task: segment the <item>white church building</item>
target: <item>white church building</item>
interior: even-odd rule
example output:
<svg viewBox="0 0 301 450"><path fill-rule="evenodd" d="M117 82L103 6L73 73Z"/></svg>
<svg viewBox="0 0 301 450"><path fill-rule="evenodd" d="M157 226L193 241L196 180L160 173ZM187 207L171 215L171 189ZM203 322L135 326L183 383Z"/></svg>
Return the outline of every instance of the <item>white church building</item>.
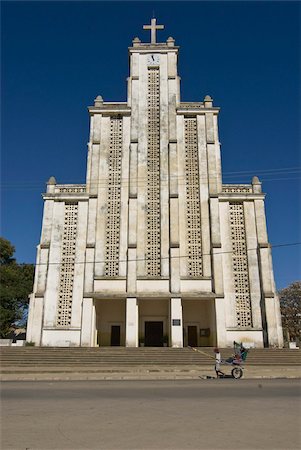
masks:
<svg viewBox="0 0 301 450"><path fill-rule="evenodd" d="M151 43L143 43L136 37L129 49L129 72L126 102L105 102L100 95L89 108L90 120L86 184L58 184L53 176L49 179L44 197L44 209L41 239L38 246L34 290L30 298L27 333L27 340L39 346L169 346L174 347L231 346L234 340L256 347L273 346L281 347L283 343L279 302L275 288L270 247L267 234L264 201L260 180L255 176L250 184L223 184L218 126L219 109L208 95L200 102L181 102L179 77L177 67L179 48L170 36L165 43L157 42L156 31L164 27L152 19L150 25L143 27L151 30Z"/></svg>

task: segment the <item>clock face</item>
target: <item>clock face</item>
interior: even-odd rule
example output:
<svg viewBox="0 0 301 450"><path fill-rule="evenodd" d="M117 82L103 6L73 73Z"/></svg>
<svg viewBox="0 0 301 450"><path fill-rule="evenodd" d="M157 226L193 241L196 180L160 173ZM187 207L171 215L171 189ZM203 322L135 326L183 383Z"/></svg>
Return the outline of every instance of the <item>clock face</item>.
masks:
<svg viewBox="0 0 301 450"><path fill-rule="evenodd" d="M160 59L160 58L159 54L152 54L148 55L147 59L148 65L159 65Z"/></svg>

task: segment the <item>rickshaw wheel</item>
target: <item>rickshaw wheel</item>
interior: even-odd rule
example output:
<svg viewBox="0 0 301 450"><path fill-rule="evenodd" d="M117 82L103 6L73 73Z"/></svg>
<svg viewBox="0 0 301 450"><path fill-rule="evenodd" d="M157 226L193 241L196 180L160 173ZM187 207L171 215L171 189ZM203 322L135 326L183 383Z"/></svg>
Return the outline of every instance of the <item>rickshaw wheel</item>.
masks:
<svg viewBox="0 0 301 450"><path fill-rule="evenodd" d="M233 371L231 373L233 378L238 379L239 379L243 376L243 372L241 368L237 367L235 367L235 368L231 370Z"/></svg>

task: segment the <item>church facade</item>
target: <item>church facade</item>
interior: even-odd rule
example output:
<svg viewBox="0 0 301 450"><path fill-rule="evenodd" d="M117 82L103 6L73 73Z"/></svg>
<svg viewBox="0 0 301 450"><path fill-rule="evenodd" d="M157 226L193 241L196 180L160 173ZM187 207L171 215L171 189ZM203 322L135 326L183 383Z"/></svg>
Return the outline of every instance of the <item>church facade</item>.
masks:
<svg viewBox="0 0 301 450"><path fill-rule="evenodd" d="M260 181L255 176L250 184L223 184L218 126L219 109L208 95L200 102L183 102L180 98L180 81L177 70L178 48L171 37L164 43L156 43L156 30L162 28L152 18L151 25L144 27L151 30L151 43L143 43L136 37L129 49L130 68L127 102L105 102L99 95L89 109L90 119L86 184L58 184L53 176L49 179L44 197L44 209L41 239L38 247L34 291L30 298L27 333L27 340L41 346L173 346L231 346L234 340L254 347L273 346L281 347L283 343L279 301L275 289L270 246L268 241L263 194Z"/></svg>

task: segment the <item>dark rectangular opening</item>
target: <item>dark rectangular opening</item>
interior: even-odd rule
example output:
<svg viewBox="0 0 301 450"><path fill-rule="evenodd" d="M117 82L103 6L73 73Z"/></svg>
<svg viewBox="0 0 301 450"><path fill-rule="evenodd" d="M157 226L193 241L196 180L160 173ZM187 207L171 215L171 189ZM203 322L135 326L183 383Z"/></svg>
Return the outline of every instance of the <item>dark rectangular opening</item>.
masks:
<svg viewBox="0 0 301 450"><path fill-rule="evenodd" d="M198 339L197 326L188 326L188 346L195 347L199 346L198 345Z"/></svg>
<svg viewBox="0 0 301 450"><path fill-rule="evenodd" d="M111 328L111 346L120 346L120 326L118 325L112 325Z"/></svg>
<svg viewBox="0 0 301 450"><path fill-rule="evenodd" d="M162 347L163 345L163 322L159 321L152 321L148 322L145 322L145 346L152 347Z"/></svg>

